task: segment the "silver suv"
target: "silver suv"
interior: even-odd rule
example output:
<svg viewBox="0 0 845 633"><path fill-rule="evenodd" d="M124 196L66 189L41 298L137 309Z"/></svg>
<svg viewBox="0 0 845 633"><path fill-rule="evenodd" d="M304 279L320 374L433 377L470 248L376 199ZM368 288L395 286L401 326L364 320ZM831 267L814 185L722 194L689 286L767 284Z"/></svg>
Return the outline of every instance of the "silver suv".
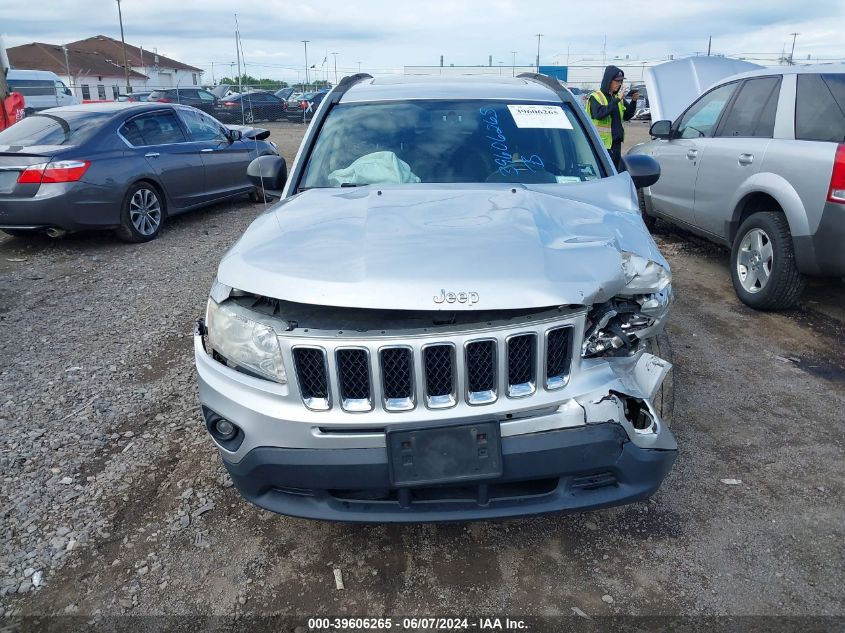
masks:
<svg viewBox="0 0 845 633"><path fill-rule="evenodd" d="M359 74L345 79L322 101L288 176L283 159L254 161L251 170L266 188L283 187L282 200L256 220L222 260L195 338L195 357L205 423L236 486L250 502L279 513L321 519L386 522L468 520L608 506L647 498L656 490L672 466L678 448L667 426L672 403L667 349L661 334L671 297L670 271L639 215L634 187L655 183L660 169L648 156L628 159L628 173L617 174L583 110L557 82L536 74L506 80L378 79Z"/></svg>
<svg viewBox="0 0 845 633"><path fill-rule="evenodd" d="M658 121L651 126L652 141L632 148L631 153L653 156L661 164L662 176L658 183L641 191L640 202L644 220L652 227L656 217L681 226L731 248L731 271L735 290L742 301L757 309L778 309L793 306L799 298L807 275L845 276L845 74L843 64L756 70L721 80L690 105L674 122Z"/></svg>

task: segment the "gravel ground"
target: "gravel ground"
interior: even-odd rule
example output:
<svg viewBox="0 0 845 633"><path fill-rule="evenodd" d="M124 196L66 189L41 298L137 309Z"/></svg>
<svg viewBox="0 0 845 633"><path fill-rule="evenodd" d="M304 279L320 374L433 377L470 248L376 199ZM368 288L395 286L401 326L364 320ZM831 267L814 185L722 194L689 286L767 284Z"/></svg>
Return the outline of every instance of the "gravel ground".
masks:
<svg viewBox="0 0 845 633"><path fill-rule="evenodd" d="M753 312L735 299L728 274L726 252L702 241L664 229L656 238L673 268L677 299L668 331L675 351L676 406L674 428L681 449L675 469L649 502L599 512L463 525L355 526L319 523L272 515L245 503L233 488L199 420L190 336L193 319L201 314L220 256L264 208L245 201L216 206L173 219L154 243L123 245L107 234L71 235L59 240L0 238L0 536L0 614L256 614L503 613L570 616L574 607L587 614L845 614L843 431L845 424L845 287L838 281L813 281L798 309L776 314ZM284 123L267 125L290 162L304 127ZM646 136L647 124L632 123L628 145ZM346 589L336 590L333 570L340 568Z"/></svg>

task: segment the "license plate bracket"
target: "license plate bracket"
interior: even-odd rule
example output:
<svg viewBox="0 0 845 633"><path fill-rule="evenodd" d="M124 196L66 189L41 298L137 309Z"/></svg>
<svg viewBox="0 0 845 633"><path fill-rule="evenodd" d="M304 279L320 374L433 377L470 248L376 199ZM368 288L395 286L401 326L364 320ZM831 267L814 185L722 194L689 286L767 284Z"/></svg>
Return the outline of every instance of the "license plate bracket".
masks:
<svg viewBox="0 0 845 633"><path fill-rule="evenodd" d="M4 171L0 171L0 193L10 193L14 188L17 182L19 175L19 171Z"/></svg>
<svg viewBox="0 0 845 633"><path fill-rule="evenodd" d="M503 471L500 430L498 422L482 422L455 426L423 426L414 428L402 427L387 428L386 439L391 484L395 487L409 487L462 482L500 477Z"/></svg>

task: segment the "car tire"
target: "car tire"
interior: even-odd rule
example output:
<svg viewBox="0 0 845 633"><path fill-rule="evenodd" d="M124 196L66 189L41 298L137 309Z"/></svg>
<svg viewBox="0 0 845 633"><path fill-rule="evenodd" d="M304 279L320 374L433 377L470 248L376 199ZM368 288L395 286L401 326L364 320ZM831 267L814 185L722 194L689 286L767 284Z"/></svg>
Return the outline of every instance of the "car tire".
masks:
<svg viewBox="0 0 845 633"><path fill-rule="evenodd" d="M642 219L647 229L653 233L656 225L657 219L647 214L646 206L642 189L637 189L637 198Z"/></svg>
<svg viewBox="0 0 845 633"><path fill-rule="evenodd" d="M250 124L254 123L255 119L255 118L254 114L252 110L245 110L244 115L244 120L245 124Z"/></svg>
<svg viewBox="0 0 845 633"><path fill-rule="evenodd" d="M675 398L674 379L674 370L670 370L652 399L652 404L663 422L667 427L671 427L674 411ZM669 362L673 363L673 354L668 335L664 331L657 336L647 339L645 343L645 351Z"/></svg>
<svg viewBox="0 0 845 633"><path fill-rule="evenodd" d="M131 186L124 197L121 209L121 225L116 231L116 235L123 241L134 243L140 243L152 240L159 234L165 218L165 206L164 197L157 187L146 181L142 181Z"/></svg>
<svg viewBox="0 0 845 633"><path fill-rule="evenodd" d="M736 294L746 305L759 310L779 310L794 306L799 299L807 280L797 269L791 235L786 217L780 212L758 212L746 219L739 228L731 249L731 275Z"/></svg>
<svg viewBox="0 0 845 633"><path fill-rule="evenodd" d="M252 191L248 195L251 202L256 203L261 203L265 201L263 196L262 191L259 187L254 187Z"/></svg>

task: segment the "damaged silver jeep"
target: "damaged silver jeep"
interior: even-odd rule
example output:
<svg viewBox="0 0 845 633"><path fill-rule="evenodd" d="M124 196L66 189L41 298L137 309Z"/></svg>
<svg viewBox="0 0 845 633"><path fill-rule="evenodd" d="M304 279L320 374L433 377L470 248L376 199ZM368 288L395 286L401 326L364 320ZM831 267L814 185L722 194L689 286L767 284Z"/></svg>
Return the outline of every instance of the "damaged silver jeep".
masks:
<svg viewBox="0 0 845 633"><path fill-rule="evenodd" d="M278 513L320 519L375 522L472 520L604 507L645 499L656 491L673 464L678 449L667 425L671 411L670 368L661 339L671 297L670 270L640 218L635 189L656 182L660 167L648 156L626 157L626 173L617 174L594 129L570 94L548 77L530 74L511 79L461 80L351 76L339 83L317 111L289 173L280 157L263 157L249 167L264 189L282 189L280 202L258 217L222 260L195 337L195 357L205 424L237 488L251 502Z"/></svg>

